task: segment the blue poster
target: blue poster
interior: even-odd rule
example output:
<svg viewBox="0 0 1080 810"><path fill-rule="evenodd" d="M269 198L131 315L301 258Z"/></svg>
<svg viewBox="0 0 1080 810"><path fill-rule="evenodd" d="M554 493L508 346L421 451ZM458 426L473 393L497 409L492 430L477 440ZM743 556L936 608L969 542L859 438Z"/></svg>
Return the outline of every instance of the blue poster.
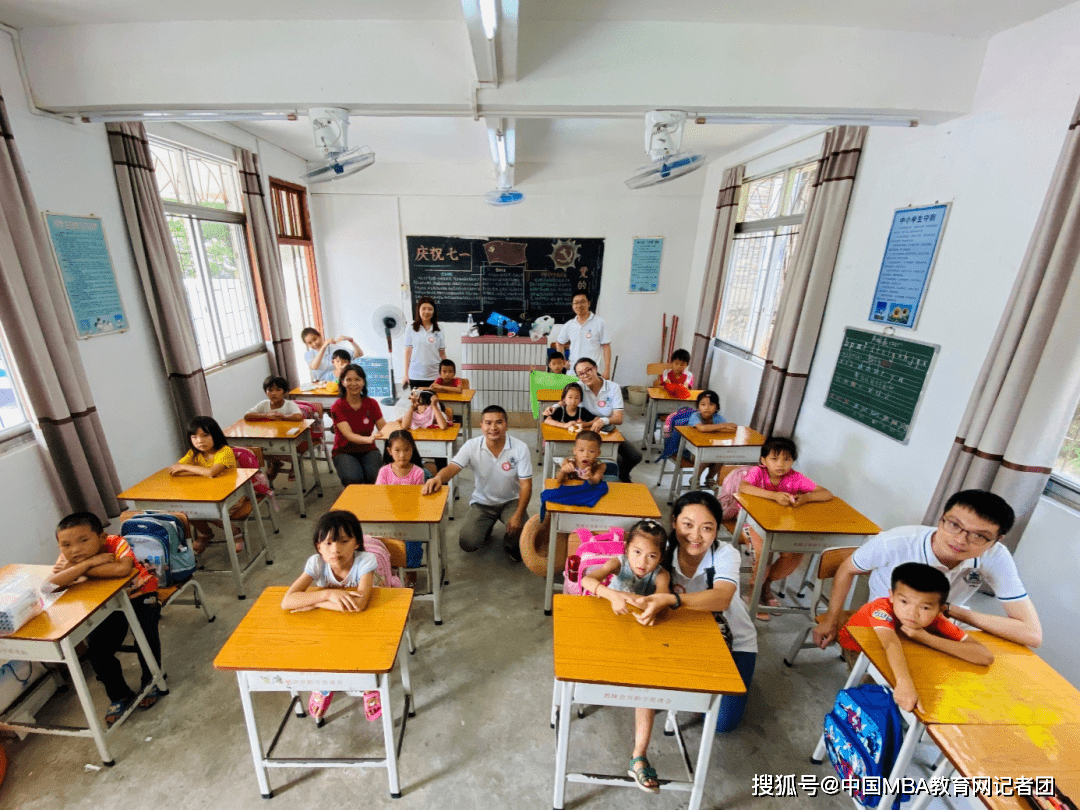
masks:
<svg viewBox="0 0 1080 810"><path fill-rule="evenodd" d="M57 264L66 290L74 321L78 339L127 330L128 325L118 290L116 280L100 218L89 216L70 216L45 213L45 219Z"/></svg>
<svg viewBox="0 0 1080 810"><path fill-rule="evenodd" d="M632 252L630 286L630 292L646 293L654 293L658 291L661 255L663 242L663 237L656 238L635 238Z"/></svg>
<svg viewBox="0 0 1080 810"><path fill-rule="evenodd" d="M379 399L388 398L394 395L391 389L390 368L390 359L364 356L355 361L359 365L365 370L367 380L368 396Z"/></svg>
<svg viewBox="0 0 1080 810"><path fill-rule="evenodd" d="M931 206L896 210L894 216L882 263L869 317L870 321L887 325L914 328L918 318L922 300L934 262L950 204L940 204Z"/></svg>

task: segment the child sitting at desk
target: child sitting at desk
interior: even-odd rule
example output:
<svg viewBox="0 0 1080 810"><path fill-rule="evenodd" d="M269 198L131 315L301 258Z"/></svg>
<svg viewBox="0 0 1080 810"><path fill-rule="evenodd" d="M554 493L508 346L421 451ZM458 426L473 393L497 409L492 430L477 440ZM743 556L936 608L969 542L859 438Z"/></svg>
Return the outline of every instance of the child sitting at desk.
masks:
<svg viewBox="0 0 1080 810"><path fill-rule="evenodd" d="M784 506L797 506L812 502L827 501L833 497L830 491L817 484L804 475L792 469L793 462L797 459L797 448L792 439L781 437L771 437L763 443L760 452L760 464L748 473L739 487L739 492L771 499ZM772 591L772 583L782 580L796 570L803 558L803 553L780 552L773 563L761 560L762 542L757 533L750 533L754 549L756 565L764 564L766 568L760 603L771 606L779 606L779 601ZM770 621L771 613L757 613L757 620Z"/></svg>
<svg viewBox="0 0 1080 810"><path fill-rule="evenodd" d="M632 595L647 596L657 593L670 594L670 574L660 565L668 537L661 524L647 518L634 524L626 535L624 553L611 559L582 578L582 586L596 595L609 600L615 614L628 614L628 605L635 605L628 597ZM645 708L635 708L635 749L627 773L636 780L637 786L645 792L658 793L659 789L656 772L650 765L645 755L655 712ZM611 580L607 585L603 584L609 576Z"/></svg>
<svg viewBox="0 0 1080 810"><path fill-rule="evenodd" d="M436 392L428 390L413 390L410 395L409 403L401 421L402 427L407 430L415 428L445 429L449 426L449 421Z"/></svg>
<svg viewBox="0 0 1080 810"><path fill-rule="evenodd" d="M245 421L301 421L305 418L298 405L285 397L289 385L284 377L271 375L264 380L263 389L267 397L244 416ZM282 455L271 455L266 458L268 480L272 483L286 461L290 461L290 457Z"/></svg>
<svg viewBox="0 0 1080 810"><path fill-rule="evenodd" d="M596 419L595 414L581 406L583 391L581 385L576 382L572 382L563 387L562 398L558 404L544 410L545 424L572 430L575 425L579 431L583 425L590 424Z"/></svg>
<svg viewBox="0 0 1080 810"><path fill-rule="evenodd" d="M903 649L899 642L899 635L974 664L989 666L993 661L993 654L984 646L944 617L950 589L948 578L940 571L924 563L910 562L895 567L892 572L889 596L870 601L854 614L840 631L836 639L845 652L845 659L853 663L852 655L857 656L861 649L848 630L849 627L872 627L881 642L896 679L894 698L898 706L908 712L922 708L909 671Z"/></svg>
<svg viewBox="0 0 1080 810"><path fill-rule="evenodd" d="M689 352L681 348L672 353L671 360L672 368L659 375L655 382L655 387L663 387L667 384L680 385L692 390L694 382L693 373L687 370L691 358Z"/></svg>
<svg viewBox="0 0 1080 810"><path fill-rule="evenodd" d="M364 551L362 526L354 514L344 510L332 510L323 515L316 527L313 537L313 544L318 553L309 557L302 573L289 588L282 600L281 607L286 610L298 612L319 608L344 612L361 612L368 606L378 561L373 554ZM320 724L333 696L332 692L312 691L307 710ZM364 694L365 714L370 721L382 715L378 691L369 691ZM313 586L322 590L308 590Z"/></svg>
<svg viewBox="0 0 1080 810"><path fill-rule="evenodd" d="M565 356L562 352L555 350L549 350L547 364L546 368L547 372L557 374L568 374L568 364Z"/></svg>
<svg viewBox="0 0 1080 810"><path fill-rule="evenodd" d="M111 578L128 577L134 570L135 576L126 586L135 613L155 659L160 663L161 653L158 627L161 609L157 596L158 580L136 557L124 537L105 534L101 520L94 513L80 512L63 517L56 529L56 538L61 552L48 581L59 588L65 588L85 578ZM129 632L128 621L122 612L111 612L88 636L90 661L95 674L104 687L110 702L104 722L111 727L126 711L137 694L129 688L116 655ZM140 708L149 709L165 694L155 686L139 703ZM152 675L140 649L141 684L140 693L152 679Z"/></svg>
<svg viewBox="0 0 1080 810"><path fill-rule="evenodd" d="M737 429L737 425L726 421L724 416L719 413L720 401L719 395L714 390L704 390L699 395L696 401L697 409L689 418L687 425L705 433L731 432ZM722 464L710 464L707 468L704 486L708 488L714 487ZM684 451L684 459L690 460L690 451Z"/></svg>
<svg viewBox="0 0 1080 810"><path fill-rule="evenodd" d="M556 473L556 480L560 485L568 481L582 480L594 485L599 483L603 478L606 468L606 463L598 459L601 451L602 440L599 434L591 430L583 430L576 437L573 449L573 456L565 459Z"/></svg>
<svg viewBox="0 0 1080 810"><path fill-rule="evenodd" d="M439 368L439 378L432 382L429 387L431 391L456 394L461 393L464 387L462 380L456 377L456 365L454 361L445 358L440 361Z"/></svg>

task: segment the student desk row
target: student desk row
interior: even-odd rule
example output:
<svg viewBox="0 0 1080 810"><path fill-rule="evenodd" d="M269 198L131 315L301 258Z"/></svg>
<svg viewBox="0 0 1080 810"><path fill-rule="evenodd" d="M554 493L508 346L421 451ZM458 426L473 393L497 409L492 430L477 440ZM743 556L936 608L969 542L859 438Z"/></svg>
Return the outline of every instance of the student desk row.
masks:
<svg viewBox="0 0 1080 810"><path fill-rule="evenodd" d="M452 424L445 429L433 428L414 428L409 431L415 441L419 455L424 458L444 459L448 462L453 458L455 443L462 429L460 425ZM451 479L448 485L450 492L449 519L453 521L453 509L456 498L457 477ZM383 451L387 438L394 429L388 424L380 433L375 436L377 446Z"/></svg>
<svg viewBox="0 0 1080 810"><path fill-rule="evenodd" d="M103 763L110 767L115 763L106 743L108 736L115 732L155 685L164 693L169 692L164 675L152 653L127 594L126 586L135 573L126 577L86 580L70 587L45 611L33 618L14 633L0 639L0 659L57 663L66 666L88 724L87 728L19 722L9 719L19 711L19 700L0 717L0 728L23 732L92 737ZM153 680L141 690L117 722L105 729L96 710L75 648L116 609L124 612L136 642L152 672ZM47 580L52 570L50 566L11 564L0 568L0 580L26 575L41 582Z"/></svg>
<svg viewBox="0 0 1080 810"><path fill-rule="evenodd" d="M266 421L246 421L242 419L225 429L224 433L231 443L258 447L266 454L289 456L296 479L299 513L302 518L306 517L305 498L312 492L317 492L319 498L323 493L310 429L315 420L306 419L298 422L280 420ZM307 452L314 480L310 488L306 486L302 467L299 460L298 448L303 442L307 442Z"/></svg>
<svg viewBox="0 0 1080 810"><path fill-rule="evenodd" d="M386 767L391 798L401 797L397 763L408 717L414 716L407 655L401 655L401 643L413 595L410 589L373 589L368 606L362 613L347 613L318 609L296 612L285 612L280 605L287 587L266 588L214 658L215 669L235 671L258 784L263 798L272 798L267 768L362 767ZM384 758L343 758L273 757L274 749L295 707L297 716L304 716L301 690L344 691L355 694L374 689L380 693L385 754ZM264 753L252 700L252 692L289 692L292 698L268 748ZM398 661L405 695L400 732L395 740L389 675Z"/></svg>
<svg viewBox="0 0 1080 810"><path fill-rule="evenodd" d="M766 439L763 435L749 427L740 426L729 432L703 432L692 426L677 426L679 445L674 460L674 469L669 494L669 503L673 503L682 491L681 460L688 452L693 458L693 470L692 481L697 481L703 466L711 464L744 465L757 465L760 458L760 448Z"/></svg>
<svg viewBox="0 0 1080 810"><path fill-rule="evenodd" d="M937 736L946 741L956 761L976 774L1041 776L1045 773L1017 774L1016 769L1028 763L1017 759L1010 749L1004 749L1007 763L996 757L1002 769L996 772L985 762L980 763L960 754L966 738L970 729L973 741L996 739L1002 744L1020 734L1023 727L1049 728L1065 737L1076 734L1066 727L1080 725L1080 692L1027 647L975 630L970 634L994 653L994 662L988 667L972 664L901 637L901 642L911 676L924 708L914 711L914 722L910 723L891 775L894 780L905 774L924 728L959 727L959 731L944 730ZM862 650L844 688L858 684L871 666L893 687L896 681L881 643L872 627L850 627L849 631ZM1076 765L1076 748L1065 758L1045 752L1044 762ZM814 762L822 761L826 750L823 737L811 755ZM1039 748L1048 738L1043 731L1043 738L1034 737L1026 749ZM891 807L894 798L885 796L879 806ZM911 804L914 810L926 801L918 799ZM945 762L934 775L941 776L947 766Z"/></svg>
<svg viewBox="0 0 1080 810"><path fill-rule="evenodd" d="M555 457L567 458L573 455L573 447L578 435L566 429L545 424L541 425L541 434L543 442L543 458L542 471L545 479L555 477ZM601 432L602 444L600 458L616 460L617 456L618 445L625 441L624 437L617 428L608 432Z"/></svg>

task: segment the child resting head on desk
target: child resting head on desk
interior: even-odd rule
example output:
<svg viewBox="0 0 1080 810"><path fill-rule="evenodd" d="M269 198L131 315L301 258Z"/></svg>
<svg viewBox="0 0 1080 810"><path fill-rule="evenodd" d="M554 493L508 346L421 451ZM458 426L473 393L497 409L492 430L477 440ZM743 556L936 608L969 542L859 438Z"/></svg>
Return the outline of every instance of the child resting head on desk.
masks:
<svg viewBox="0 0 1080 810"><path fill-rule="evenodd" d="M796 507L807 503L832 500L833 496L830 491L820 486L804 475L793 470L792 466L798 455L796 445L789 437L769 437L760 449L760 463L749 472L739 487L739 492L771 499L784 506ZM782 580L796 570L803 559L803 553L780 552L774 561L764 561L766 568L760 601L762 605L779 606L779 601L772 590L772 584ZM756 533L751 533L751 540L755 554L755 573L751 578L752 582L756 575L756 565L761 564L762 540ZM757 620L769 621L772 615L768 613L757 613Z"/></svg>
<svg viewBox="0 0 1080 810"><path fill-rule="evenodd" d="M600 435L592 430L583 430L577 435L573 448L573 455L565 459L556 473L556 481L560 484L575 480L582 480L594 485L599 483L603 478L607 464L599 459L602 442Z"/></svg>
<svg viewBox="0 0 1080 810"><path fill-rule="evenodd" d="M55 533L61 554L48 581L57 587L65 588L85 578L115 578L129 576L134 570L135 576L126 586L136 616L154 656L160 663L161 655L158 627L161 609L157 595L158 581L154 573L138 560L123 536L106 535L101 520L92 512L79 512L67 516L59 522ZM111 703L104 718L107 726L112 726L126 711L136 696L125 681L121 665L116 656L129 631L127 619L122 612L113 611L88 636L90 661L95 674L104 687ZM155 686L139 703L140 708L149 709L165 694ZM151 681L153 675L139 650L142 684L139 691Z"/></svg>
<svg viewBox="0 0 1080 810"><path fill-rule="evenodd" d="M378 561L372 553L364 551L362 526L355 515L345 510L331 510L322 516L316 526L312 541L318 553L309 557L302 573L289 588L281 602L282 609L298 612L319 608L344 612L361 612L368 606ZM312 691L307 709L320 725L334 693ZM365 714L371 721L382 714L378 692L369 692L364 695ZM308 591L313 586L322 590Z"/></svg>
<svg viewBox="0 0 1080 810"><path fill-rule="evenodd" d="M632 599L633 595L648 596L654 593L670 593L670 574L660 566L668 536L660 523L646 518L634 524L626 534L624 552L608 561L582 578L582 586L596 595L608 600L616 614L626 614L630 607L641 609ZM655 710L635 708L635 745L627 773L636 780L637 786L645 792L659 793L659 785L656 772L651 766L646 756ZM603 584L610 577L610 583Z"/></svg>
<svg viewBox="0 0 1080 810"><path fill-rule="evenodd" d="M988 649L945 618L950 588L948 578L940 571L924 563L910 562L895 567L892 572L890 596L870 601L854 614L837 636L837 641L845 651L845 659L850 659L849 653L858 653L860 648L848 630L851 626L872 627L881 642L895 677L894 699L899 707L909 712L916 708L922 710L899 639L900 633L912 640L971 663L987 666L993 662L993 656Z"/></svg>

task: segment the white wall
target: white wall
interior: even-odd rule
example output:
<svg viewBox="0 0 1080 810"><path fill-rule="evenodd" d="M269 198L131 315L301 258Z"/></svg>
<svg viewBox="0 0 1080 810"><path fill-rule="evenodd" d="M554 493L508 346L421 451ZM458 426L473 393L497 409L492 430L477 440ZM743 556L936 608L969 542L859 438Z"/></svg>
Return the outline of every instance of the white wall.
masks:
<svg viewBox="0 0 1080 810"><path fill-rule="evenodd" d="M971 114L946 124L908 129L876 128L870 132L853 193L824 322L796 432L802 468L885 527L919 522L935 487L1032 232L1080 89L1075 79L1080 62L1080 2L995 37L990 42ZM866 320L894 208L938 201L952 201L952 208L914 338L942 346L907 446L896 442L822 407L845 327L873 328ZM1080 515L1044 498L1038 507L1015 557L1045 626L1045 643L1040 653L1076 685L1080 685L1080 659L1073 636L1080 619L1080 601L1075 584L1080 577ZM719 367L736 378L746 370L730 371L744 361L724 360ZM720 181L718 173L705 194L714 195ZM702 272L701 248L695 254L695 272ZM727 166L737 161L726 157L716 161ZM772 143L747 146L746 153Z"/></svg>

